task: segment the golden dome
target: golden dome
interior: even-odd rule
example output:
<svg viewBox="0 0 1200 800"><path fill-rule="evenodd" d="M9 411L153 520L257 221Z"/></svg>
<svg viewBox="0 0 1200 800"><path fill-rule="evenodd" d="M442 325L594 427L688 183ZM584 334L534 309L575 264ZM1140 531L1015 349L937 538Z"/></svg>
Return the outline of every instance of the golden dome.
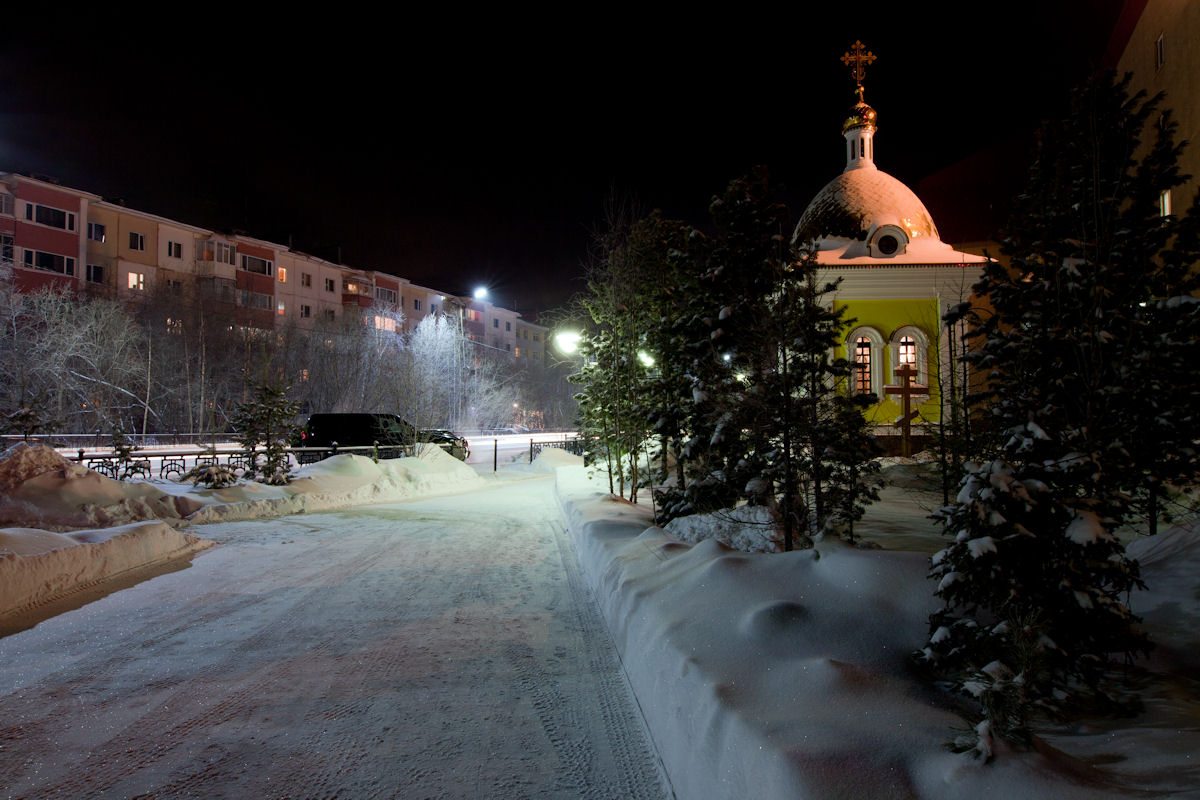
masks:
<svg viewBox="0 0 1200 800"><path fill-rule="evenodd" d="M878 126L876 125L877 116L876 111L870 106L860 99L850 110L848 115L842 126L842 130L843 134L852 128L869 126L873 128Z"/></svg>

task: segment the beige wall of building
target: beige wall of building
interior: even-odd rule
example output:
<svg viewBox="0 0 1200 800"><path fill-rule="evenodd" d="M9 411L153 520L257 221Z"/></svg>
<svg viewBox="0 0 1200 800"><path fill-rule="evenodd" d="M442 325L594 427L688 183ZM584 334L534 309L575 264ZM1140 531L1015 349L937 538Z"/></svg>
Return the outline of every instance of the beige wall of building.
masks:
<svg viewBox="0 0 1200 800"><path fill-rule="evenodd" d="M1195 0L1147 0L1117 62L1117 74L1133 73L1132 86L1135 91L1141 89L1151 94L1166 92L1164 107L1169 107L1178 126L1177 137L1190 142L1182 157L1182 171L1193 176L1184 186L1172 193L1173 212L1179 214L1186 210L1200 186L1200 63L1200 3Z"/></svg>

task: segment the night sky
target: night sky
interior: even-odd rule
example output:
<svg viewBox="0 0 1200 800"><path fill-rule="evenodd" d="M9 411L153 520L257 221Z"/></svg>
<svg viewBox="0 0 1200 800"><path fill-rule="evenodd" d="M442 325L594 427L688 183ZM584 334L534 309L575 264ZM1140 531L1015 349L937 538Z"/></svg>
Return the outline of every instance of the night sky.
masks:
<svg viewBox="0 0 1200 800"><path fill-rule="evenodd" d="M612 197L704 226L708 202L730 180L763 163L785 184L794 216L843 165L840 123L853 100L853 83L838 57L858 38L879 57L866 77L866 100L879 112L876 163L910 185L988 145L1025 139L1037 120L1063 111L1067 88L1096 65L1120 4L1116 0L1062 2L831 4L772 13L751 9L720 17L640 6L564 8L547 17L528 11L391 12L393 16L255 22L214 9L168 26L144 27L110 12L8 20L0 37L0 170L39 174L151 213L221 230L237 230L356 267L379 270L452 292L486 283L500 305L527 311L550 308L580 289L581 266ZM992 17L985 25L965 18L976 11Z"/></svg>

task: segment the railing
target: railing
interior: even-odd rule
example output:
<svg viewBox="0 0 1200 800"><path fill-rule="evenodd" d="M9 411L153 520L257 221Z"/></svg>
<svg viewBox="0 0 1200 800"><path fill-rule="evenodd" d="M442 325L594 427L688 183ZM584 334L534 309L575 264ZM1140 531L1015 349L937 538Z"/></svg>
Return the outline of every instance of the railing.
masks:
<svg viewBox="0 0 1200 800"><path fill-rule="evenodd" d="M535 457L547 448L560 449L577 456L584 456L585 440L581 438L570 438L560 441L530 442L530 463L532 463Z"/></svg>
<svg viewBox="0 0 1200 800"><path fill-rule="evenodd" d="M250 472L251 464L265 451L258 449L252 454L247 450L214 451L210 448L162 451L136 451L127 458L114 453L88 453L80 447L74 459L91 470L117 480L125 480L132 477L150 478L157 462L157 478L178 481L193 467L206 465L217 466L224 464L239 478ZM329 447L299 447L285 448L288 455L299 465L315 463L336 454L355 453L371 457L374 461L414 456L415 446L363 446L341 447L334 443Z"/></svg>

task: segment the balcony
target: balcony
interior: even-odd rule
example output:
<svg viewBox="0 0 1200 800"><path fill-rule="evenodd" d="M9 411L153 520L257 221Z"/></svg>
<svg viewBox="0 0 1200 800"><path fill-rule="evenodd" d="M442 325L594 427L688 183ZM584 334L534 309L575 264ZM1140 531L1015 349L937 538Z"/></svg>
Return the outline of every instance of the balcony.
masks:
<svg viewBox="0 0 1200 800"><path fill-rule="evenodd" d="M374 287L372 281L359 278L343 278L342 283L342 306L350 306L367 307L371 305L374 294Z"/></svg>

